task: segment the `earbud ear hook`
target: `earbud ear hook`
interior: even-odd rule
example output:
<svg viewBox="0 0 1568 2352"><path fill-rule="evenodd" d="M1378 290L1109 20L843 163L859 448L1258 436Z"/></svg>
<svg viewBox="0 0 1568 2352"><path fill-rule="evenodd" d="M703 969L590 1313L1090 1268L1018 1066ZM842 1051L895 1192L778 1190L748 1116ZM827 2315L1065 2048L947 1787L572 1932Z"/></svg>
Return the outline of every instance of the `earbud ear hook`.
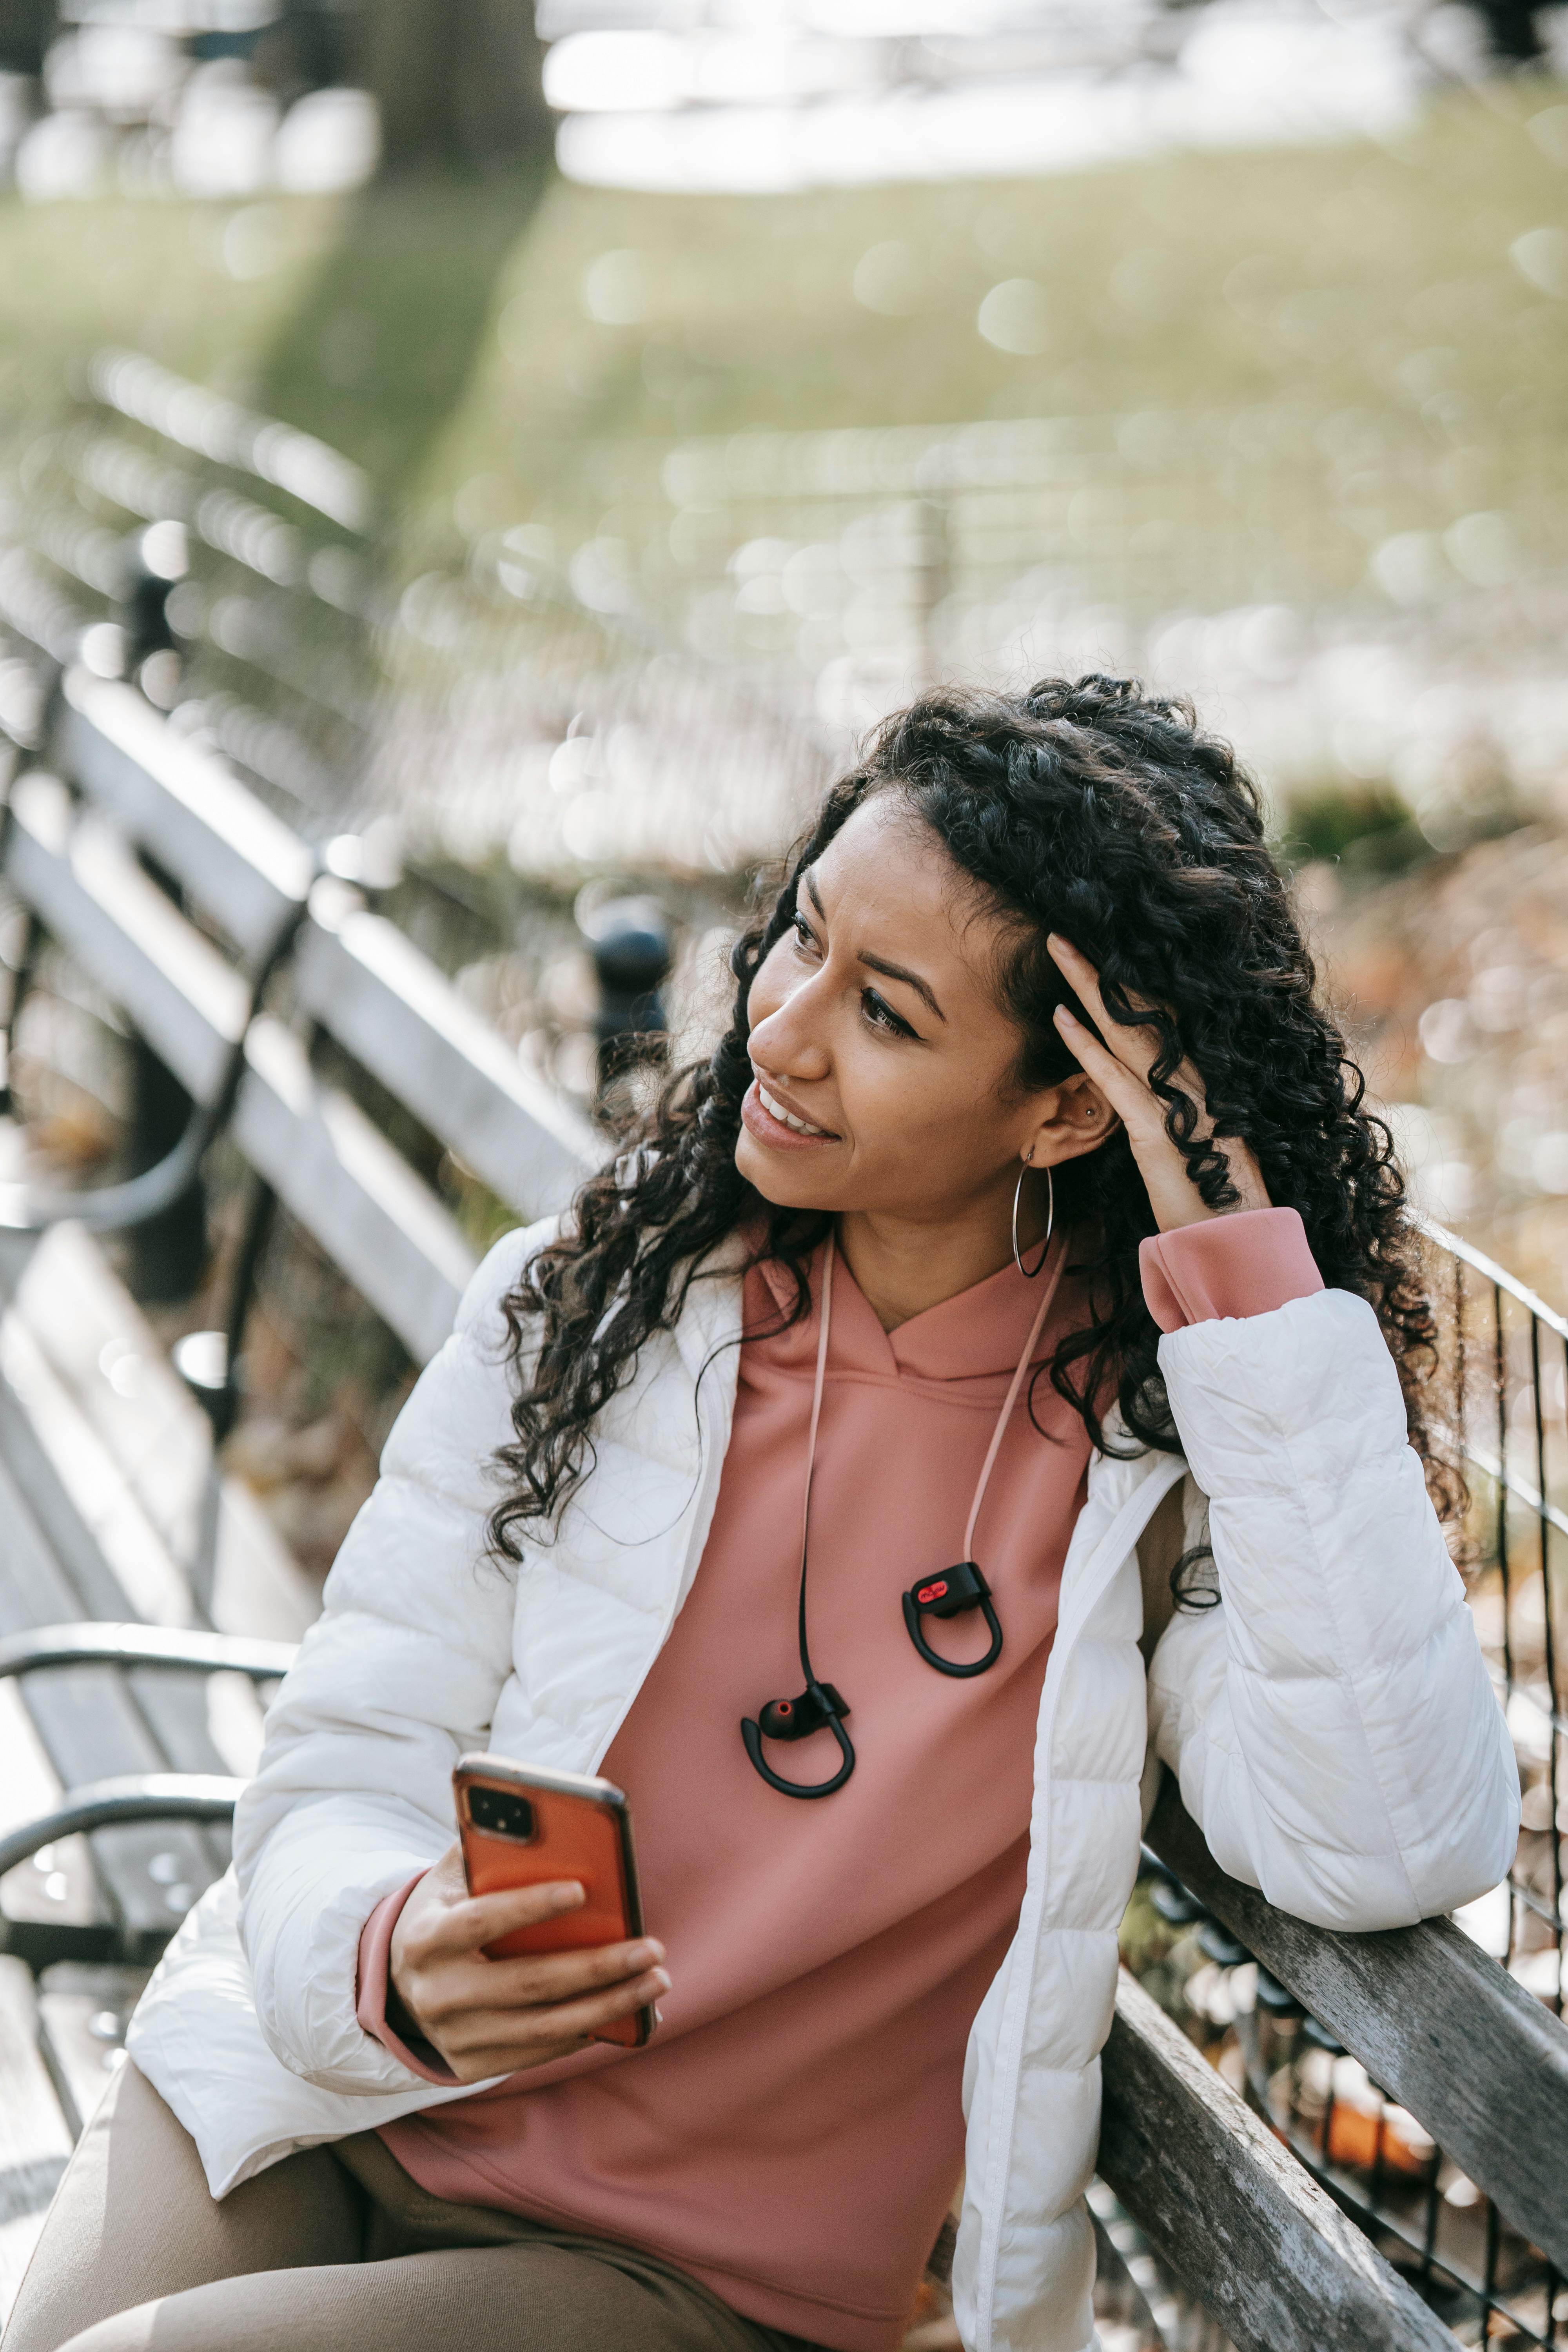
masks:
<svg viewBox="0 0 1568 2352"><path fill-rule="evenodd" d="M799 1799L815 1799L832 1793L846 1783L855 1767L855 1752L841 1718L850 1711L835 1686L812 1681L796 1699L771 1702L761 1710L761 1719L742 1718L741 1727L748 1756L761 1777L779 1792ZM794 1782L774 1772L764 1759L762 1743L764 1736L785 1742L803 1738L824 1727L831 1729L843 1759L839 1771L824 1782L809 1785Z"/></svg>
<svg viewBox="0 0 1568 2352"><path fill-rule="evenodd" d="M969 1678L986 1672L998 1659L1003 1646L1003 1633L985 1579L975 1561L964 1561L937 1576L926 1578L902 1593L902 1610L909 1635L921 1658L939 1672L954 1678ZM923 1617L952 1618L977 1606L982 1612L991 1635L990 1647L981 1659L960 1663L943 1657L930 1646L923 1636Z"/></svg>

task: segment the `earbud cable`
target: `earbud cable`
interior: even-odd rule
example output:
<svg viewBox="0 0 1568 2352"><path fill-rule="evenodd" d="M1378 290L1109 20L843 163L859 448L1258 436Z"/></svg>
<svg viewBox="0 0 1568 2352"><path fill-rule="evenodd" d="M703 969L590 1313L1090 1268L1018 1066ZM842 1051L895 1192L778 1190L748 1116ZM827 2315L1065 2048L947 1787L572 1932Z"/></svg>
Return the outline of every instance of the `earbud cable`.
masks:
<svg viewBox="0 0 1568 2352"><path fill-rule="evenodd" d="M832 1281L837 1236L830 1233L825 1250L819 1313L820 1318L803 1504L801 1567L798 1612L798 1641L803 1673L808 1687L816 1682L809 1654L806 1626L809 1511L830 1333ZM1054 1299L1064 1269L1066 1235L1063 1232L1056 1243L1056 1261L1031 1326L994 1431L975 1489L965 1529L963 1558L972 1560L974 1532L994 1465L1021 1387Z"/></svg>
<svg viewBox="0 0 1568 2352"><path fill-rule="evenodd" d="M1012 1412L1060 1280L1065 1262L1065 1233L1058 1240L1056 1264L1046 1287L993 1433L973 1496L964 1532L963 1557L965 1561L973 1559L973 1538L987 1486Z"/></svg>
<svg viewBox="0 0 1568 2352"><path fill-rule="evenodd" d="M807 1578L809 1513L820 1412L823 1400L830 1328L832 1279L836 1249L836 1234L830 1232L825 1250L819 1313L820 1321L803 1502L802 1550L798 1609L798 1642L803 1672L807 1687L816 1683L808 1649L806 1624L806 1581Z"/></svg>

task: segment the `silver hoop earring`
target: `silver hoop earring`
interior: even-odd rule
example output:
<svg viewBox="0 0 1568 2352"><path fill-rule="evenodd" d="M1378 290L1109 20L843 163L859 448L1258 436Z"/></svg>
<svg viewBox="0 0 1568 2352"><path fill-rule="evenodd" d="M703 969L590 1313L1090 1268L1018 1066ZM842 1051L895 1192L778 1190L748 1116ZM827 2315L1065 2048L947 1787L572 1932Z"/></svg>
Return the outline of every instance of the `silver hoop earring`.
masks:
<svg viewBox="0 0 1568 2352"><path fill-rule="evenodd" d="M1054 1178L1048 1163L1044 1170L1047 1180L1047 1219L1046 1231L1036 1266L1030 1269L1025 1264L1020 1251L1018 1234L1018 1216L1023 1180L1032 1162L1026 1160L1022 1165L1016 1188L1012 1214L1012 1253L1019 1272L1026 1279L1032 1280L1042 1273L1049 1248L1054 1226Z"/></svg>

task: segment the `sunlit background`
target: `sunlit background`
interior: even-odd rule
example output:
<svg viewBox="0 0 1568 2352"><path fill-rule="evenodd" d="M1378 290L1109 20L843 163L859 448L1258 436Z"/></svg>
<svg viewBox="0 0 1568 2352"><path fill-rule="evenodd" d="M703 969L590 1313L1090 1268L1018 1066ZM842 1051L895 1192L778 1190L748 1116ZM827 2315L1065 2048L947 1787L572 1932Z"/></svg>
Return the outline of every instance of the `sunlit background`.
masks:
<svg viewBox="0 0 1568 2352"><path fill-rule="evenodd" d="M1568 9L1372 0L543 0L541 7L321 0L0 0L0 614L122 668L412 927L533 1062L586 1101L595 1092L594 909L631 895L668 935L676 1026L712 1017L719 952L749 884L868 724L926 682L1112 667L1189 694L1257 768L1351 1027L1396 1122L1422 1197L1559 1299L1568 1293L1568 932L1563 920L1568 727ZM26 733L35 671L0 660L0 715ZM163 643L127 620L151 573Z"/></svg>
<svg viewBox="0 0 1568 2352"><path fill-rule="evenodd" d="M1568 7L1369 0L0 0L0 781L51 752L58 664L128 679L439 962L522 1061L613 1134L723 1014L726 953L754 884L868 726L926 685L1111 669L1188 696L1258 774L1335 1001L1407 1163L1416 1202L1563 1308L1568 1285ZM164 1442L157 1342L223 1342L227 1289L256 1282L223 1460L314 1591L361 1501L416 1361L320 1245L220 1139L170 1260L144 1238L110 1245L147 1318L86 1366L137 1423L139 1477ZM4 1079L14 1128L50 1181L99 1182L156 1159L189 1107L110 1000L0 896L0 961L27 975ZM1525 1771L1524 1933L1500 1888L1464 1922L1539 1997L1561 2001L1562 1802L1545 1580L1471 1583ZM1445 1362L1459 1423L1480 1370L1497 1375L1485 1436L1539 1540L1564 1484L1563 1359L1517 1298L1463 1287L1445 1259ZM1337 2043L1305 2033L1289 2095L1346 2177L1427 2181L1453 2276L1497 2265L1492 2209ZM1123 1948L1223 2071L1241 2065L1238 2021L1274 1997L1241 1947L1141 1883ZM383 1129L479 1246L513 1211L316 1024L312 1060ZM930 2285L910 2352L956 2344L943 2296ZM1101 2284L1106 2352L1152 2341ZM1169 2352L1218 2340L1170 2322Z"/></svg>

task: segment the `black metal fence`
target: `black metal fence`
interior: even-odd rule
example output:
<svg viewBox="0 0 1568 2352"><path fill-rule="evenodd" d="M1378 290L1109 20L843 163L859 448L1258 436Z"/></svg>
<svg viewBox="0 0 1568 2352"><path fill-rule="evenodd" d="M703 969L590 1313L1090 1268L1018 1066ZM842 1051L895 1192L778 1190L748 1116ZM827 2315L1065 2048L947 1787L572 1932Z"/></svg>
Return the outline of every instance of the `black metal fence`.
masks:
<svg viewBox="0 0 1568 2352"><path fill-rule="evenodd" d="M1508 1882L1461 1916L1461 1923L1528 1992L1561 2019L1564 1996L1563 1844L1568 1815L1563 1662L1568 1603L1568 1321L1505 1270L1451 1232L1426 1224L1428 1282L1438 1310L1441 1347L1430 1399L1435 1433L1464 1468L1470 1493L1459 1557L1484 1648L1514 1740L1523 1791L1523 1828ZM1168 1869L1151 1856L1125 1931L1130 1964L1308 2168L1465 2345L1545 2347L1568 2345L1568 2282L1417 2121ZM1188 2326L1181 2321L1167 2347L1187 2342Z"/></svg>
<svg viewBox="0 0 1568 2352"><path fill-rule="evenodd" d="M1433 1224L1426 1227L1435 1284L1444 1320L1450 1429L1473 1488L1468 1559L1471 1600L1518 1752L1524 1794L1523 1831L1514 1872L1483 1941L1561 2018L1564 2001L1563 1832L1568 1826L1568 1780L1564 1768L1564 1614L1568 1608L1568 1319L1460 1237Z"/></svg>

